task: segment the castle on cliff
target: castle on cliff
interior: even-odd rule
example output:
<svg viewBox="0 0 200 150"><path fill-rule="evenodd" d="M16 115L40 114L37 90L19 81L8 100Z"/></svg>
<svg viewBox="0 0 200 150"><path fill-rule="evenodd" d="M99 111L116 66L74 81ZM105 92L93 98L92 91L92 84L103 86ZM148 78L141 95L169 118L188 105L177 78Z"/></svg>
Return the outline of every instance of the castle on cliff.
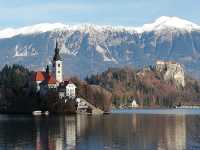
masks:
<svg viewBox="0 0 200 150"><path fill-rule="evenodd" d="M156 63L156 70L160 72L163 72L164 74L164 80L170 81L171 80L175 81L176 85L178 86L185 87L185 76L184 69L182 65L176 62L172 61L164 61L158 60Z"/></svg>

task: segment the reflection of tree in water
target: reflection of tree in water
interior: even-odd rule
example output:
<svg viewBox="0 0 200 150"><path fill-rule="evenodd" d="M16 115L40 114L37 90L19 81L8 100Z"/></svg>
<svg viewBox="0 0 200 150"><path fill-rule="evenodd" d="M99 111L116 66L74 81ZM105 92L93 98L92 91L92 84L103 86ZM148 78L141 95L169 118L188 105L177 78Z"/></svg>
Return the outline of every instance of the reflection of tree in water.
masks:
<svg viewBox="0 0 200 150"><path fill-rule="evenodd" d="M61 116L50 116L46 117L42 116L38 117L6 117L0 120L0 145L0 149L32 149L40 150L47 149L51 150L74 149L93 149L97 150L106 149L147 149L152 150L156 149L160 150L164 149L175 150L189 149L194 148L198 149L200 141L200 124L199 126L200 118L199 116L169 115L153 115L131 114L110 114L112 115L92 116L83 115Z"/></svg>
<svg viewBox="0 0 200 150"><path fill-rule="evenodd" d="M114 115L102 116L97 116L88 118L84 121L88 123L85 125L87 126L79 136L83 136L81 140L78 144L78 148L84 147L86 145L92 149L107 149L105 148L112 149L147 149L151 150L160 149L166 149L181 150L186 148L186 131L185 116L181 116L151 115L146 115L136 114L132 115L132 114L128 115L112 114Z"/></svg>
<svg viewBox="0 0 200 150"><path fill-rule="evenodd" d="M34 146L35 146L33 142L36 135L35 136L34 123L34 119L33 121L30 117L18 116L10 116L4 115L6 116L1 116L0 125L0 149L35 149Z"/></svg>
<svg viewBox="0 0 200 150"><path fill-rule="evenodd" d="M163 121L166 125L165 124L165 128L162 140L159 141L158 145L158 149L167 149L182 150L186 149L186 123L185 116L183 115L176 115L178 116L166 117Z"/></svg>
<svg viewBox="0 0 200 150"><path fill-rule="evenodd" d="M187 116L186 119L187 125L186 123L187 131L187 149L200 149L200 117L199 115L196 115L192 116Z"/></svg>
<svg viewBox="0 0 200 150"><path fill-rule="evenodd" d="M40 117L35 117L34 120L35 126L36 140L35 138L36 144L36 150L38 150L47 149L48 147L48 121L46 117L42 117L38 116Z"/></svg>
<svg viewBox="0 0 200 150"><path fill-rule="evenodd" d="M47 150L45 149L54 150L71 149L75 149L76 143L76 116L52 116L44 117L46 116L30 117L31 116L23 117L12 117L8 116L10 117L5 117L5 120L1 118L0 122L0 149L19 149L42 150Z"/></svg>
<svg viewBox="0 0 200 150"><path fill-rule="evenodd" d="M29 116L25 117L21 117L17 116L16 118L9 117L2 121L0 121L0 149L26 149L47 150L45 149L53 150L72 149L76 149L77 138L81 138L86 136L86 134L89 129L90 125L96 126L97 121L93 120L90 124L91 117L86 115L74 115L70 116L52 116L44 117L46 116L31 117ZM6 143L2 146L1 143Z"/></svg>
<svg viewBox="0 0 200 150"><path fill-rule="evenodd" d="M186 129L185 116L165 115L133 115L132 122L133 122L133 126L134 132L133 130L134 136L134 147L136 147L139 149L167 149L180 150L185 149L186 145Z"/></svg>

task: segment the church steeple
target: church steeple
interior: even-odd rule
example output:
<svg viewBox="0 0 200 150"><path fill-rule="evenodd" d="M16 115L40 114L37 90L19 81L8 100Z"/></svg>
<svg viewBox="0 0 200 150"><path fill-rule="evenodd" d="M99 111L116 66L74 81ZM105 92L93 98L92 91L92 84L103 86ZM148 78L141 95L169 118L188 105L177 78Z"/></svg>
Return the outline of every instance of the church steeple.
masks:
<svg viewBox="0 0 200 150"><path fill-rule="evenodd" d="M60 49L58 47L58 42L56 41L55 56L54 54L53 61L55 61L62 60L60 54Z"/></svg>
<svg viewBox="0 0 200 150"><path fill-rule="evenodd" d="M62 60L60 56L60 49L58 47L58 43L56 40L55 54L53 58L53 60L52 65L53 63L52 70L53 75L52 73L53 76L59 83L63 81L63 76L62 72L63 72L62 64Z"/></svg>

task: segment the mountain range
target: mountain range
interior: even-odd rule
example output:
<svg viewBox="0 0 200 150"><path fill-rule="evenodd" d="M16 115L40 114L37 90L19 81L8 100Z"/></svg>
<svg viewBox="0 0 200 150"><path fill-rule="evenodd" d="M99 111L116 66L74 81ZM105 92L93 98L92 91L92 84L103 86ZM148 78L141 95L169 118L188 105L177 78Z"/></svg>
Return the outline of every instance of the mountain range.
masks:
<svg viewBox="0 0 200 150"><path fill-rule="evenodd" d="M21 64L30 69L36 70L45 68L47 64L51 64L52 57L54 52L55 44L57 39L60 49L64 64L64 71L66 75L74 75L83 78L91 74L104 71L109 67L121 67L125 66L136 67L141 67L145 65L150 65L154 64L156 60L169 60L176 61L184 65L186 71L195 77L200 78L200 26L189 21L176 17L170 17L164 16L155 20L154 22L138 27L110 26L111 25L102 26L91 24L68 25L60 23L46 23L14 29L14 28L0 29L0 67L2 67L6 64Z"/></svg>

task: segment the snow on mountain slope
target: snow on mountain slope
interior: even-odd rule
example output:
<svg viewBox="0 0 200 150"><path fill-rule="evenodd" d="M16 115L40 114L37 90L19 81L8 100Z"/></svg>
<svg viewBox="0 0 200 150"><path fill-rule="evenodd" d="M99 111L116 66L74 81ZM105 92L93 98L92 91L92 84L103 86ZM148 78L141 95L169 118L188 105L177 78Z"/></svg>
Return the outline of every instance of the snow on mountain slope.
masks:
<svg viewBox="0 0 200 150"><path fill-rule="evenodd" d="M9 38L17 35L24 34L29 34L40 33L50 31L61 30L71 30L73 31L78 30L84 32L91 32L92 30L100 32L107 31L119 31L123 32L124 31L142 33L148 31L163 29L167 27L174 28L183 29L188 31L195 30L200 30L200 26L197 25L189 21L175 17L171 17L163 16L159 18L154 22L150 24L146 24L141 27L134 27L114 26L106 25L108 26L102 26L91 24L68 25L60 23L51 23L53 24L47 23L37 24L32 26L28 26L14 29L15 28L8 28L1 30L0 31L0 38Z"/></svg>
<svg viewBox="0 0 200 150"><path fill-rule="evenodd" d="M103 48L101 46L97 45L96 50L98 52L102 55L104 61L111 61L116 62L116 60L112 57L110 53Z"/></svg>
<svg viewBox="0 0 200 150"><path fill-rule="evenodd" d="M24 35L29 34L37 33L42 32L40 33L44 32L51 31L58 29L58 30L60 29L67 28L67 25L66 25L59 23L49 24L51 23L45 23L41 24L38 24L31 26L24 27L16 29L11 28L7 28L0 31L0 38L9 38L17 35L24 34Z"/></svg>
<svg viewBox="0 0 200 150"><path fill-rule="evenodd" d="M67 25L59 23L49 24L48 23L25 27L17 29L8 28L0 31L0 67L2 67L6 64L11 64L15 63L24 65L31 69L36 69L45 68L51 61L55 46L55 41L58 40L64 65L64 72L68 74L78 75L76 76L84 77L93 73L100 72L110 67L134 66L135 67L153 64L157 59L166 60L173 60L183 64L188 71L200 77L200 27L194 23L175 17L164 17L159 18L154 22L150 24L147 24L141 27L101 26L89 24Z"/></svg>
<svg viewBox="0 0 200 150"><path fill-rule="evenodd" d="M199 30L200 28L200 26L199 26L196 24L186 20L178 18L179 17L171 17L163 16L159 18L154 22L150 24L146 24L141 27L137 28L136 30L139 32L149 31L165 29L166 28L174 28L181 29L189 31L194 30Z"/></svg>

